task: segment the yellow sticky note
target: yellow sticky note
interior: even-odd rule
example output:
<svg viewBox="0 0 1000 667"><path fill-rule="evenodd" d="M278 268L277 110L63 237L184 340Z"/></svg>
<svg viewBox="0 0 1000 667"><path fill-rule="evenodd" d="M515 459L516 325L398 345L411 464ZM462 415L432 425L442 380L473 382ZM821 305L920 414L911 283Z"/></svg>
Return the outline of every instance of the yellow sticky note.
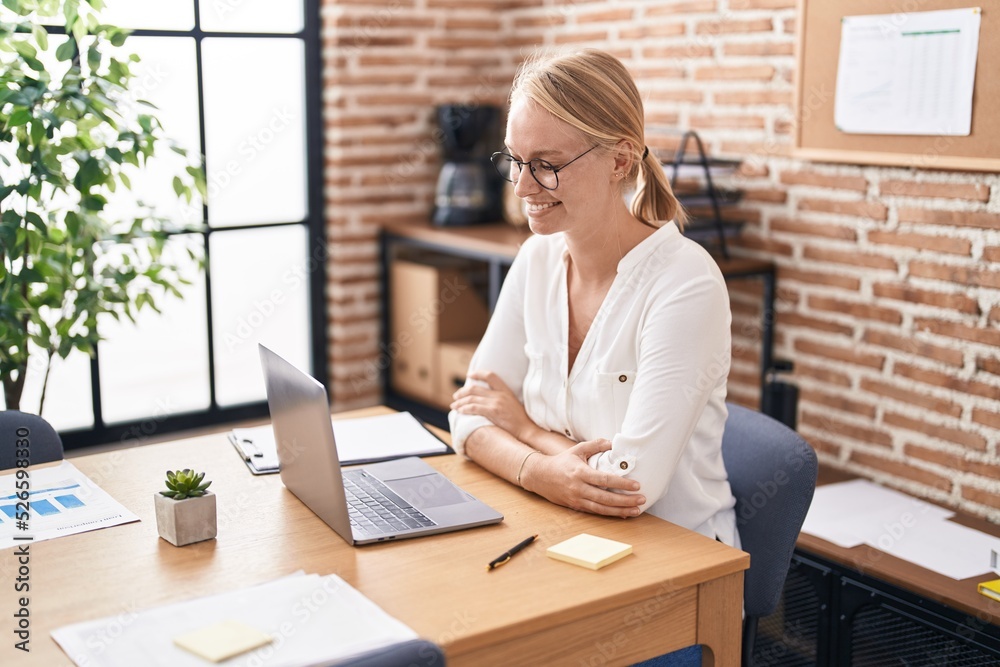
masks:
<svg viewBox="0 0 1000 667"><path fill-rule="evenodd" d="M594 570L597 570L632 553L632 546L624 543L583 533L548 548L547 555L551 558Z"/></svg>
<svg viewBox="0 0 1000 667"><path fill-rule="evenodd" d="M273 638L256 629L239 621L225 621L177 636L173 640L176 645L198 656L214 662L219 662L270 643Z"/></svg>

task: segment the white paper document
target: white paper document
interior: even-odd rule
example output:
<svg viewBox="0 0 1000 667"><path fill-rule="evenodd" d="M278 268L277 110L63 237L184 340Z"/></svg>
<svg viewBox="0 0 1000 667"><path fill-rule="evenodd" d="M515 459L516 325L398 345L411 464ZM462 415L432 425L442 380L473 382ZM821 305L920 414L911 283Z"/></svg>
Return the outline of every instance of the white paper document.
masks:
<svg viewBox="0 0 1000 667"><path fill-rule="evenodd" d="M817 486L806 519L802 524L802 532L819 537L846 549L863 544L870 544L877 547L882 535L891 535L896 524L938 521L952 517L954 513L930 503L884 487L864 479L856 479L846 482Z"/></svg>
<svg viewBox="0 0 1000 667"><path fill-rule="evenodd" d="M25 506L17 495L26 489L19 487L16 472L0 476L0 549L10 548L16 544L26 544L14 538L30 536L36 542L136 521L138 517L115 500L69 462L63 460L58 466L45 468L29 469L30 490L28 497L28 513L27 528L23 530L21 522Z"/></svg>
<svg viewBox="0 0 1000 667"><path fill-rule="evenodd" d="M834 122L837 128L845 133L911 135L943 135L966 136L970 134L981 17L980 7L961 9L843 17L835 96Z"/></svg>
<svg viewBox="0 0 1000 667"><path fill-rule="evenodd" d="M919 523L903 530L900 535L879 549L902 559L955 579L960 580L990 572L989 552L991 548L1000 548L1000 538L949 521Z"/></svg>
<svg viewBox="0 0 1000 667"><path fill-rule="evenodd" d="M383 459L439 453L447 452L447 446L421 425L419 421L406 411L398 413L351 419L338 419L333 421L334 434L341 461Z"/></svg>
<svg viewBox="0 0 1000 667"><path fill-rule="evenodd" d="M344 465L412 456L447 453L448 447L419 423L409 412L390 414L359 418L333 420L333 429L340 461ZM272 425L245 429L233 429L232 437L240 443L238 447L244 457L252 456L254 467L261 471L268 470L277 471L279 467Z"/></svg>
<svg viewBox="0 0 1000 667"><path fill-rule="evenodd" d="M988 572L990 548L1000 548L1000 539L946 520L955 514L951 511L900 492L885 488L867 480L860 479L817 487L801 532L817 536L846 549L865 544L949 577L963 579Z"/></svg>
<svg viewBox="0 0 1000 667"><path fill-rule="evenodd" d="M418 638L413 630L388 614L373 602L336 575L306 575L302 572L252 587L132 613L127 623L121 621L121 615L62 627L52 632L52 637L78 666L133 667L138 664L153 667L204 667L208 662L174 645L175 637L231 620L271 636L271 643L217 664L228 667L312 665L349 657L378 648ZM114 641L106 641L110 629L114 628Z"/></svg>

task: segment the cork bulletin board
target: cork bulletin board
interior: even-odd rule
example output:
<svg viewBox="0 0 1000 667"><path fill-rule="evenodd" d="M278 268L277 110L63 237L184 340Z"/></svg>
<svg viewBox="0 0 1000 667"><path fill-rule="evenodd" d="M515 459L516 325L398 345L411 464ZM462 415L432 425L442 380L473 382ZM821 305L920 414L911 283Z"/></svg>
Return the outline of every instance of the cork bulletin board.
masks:
<svg viewBox="0 0 1000 667"><path fill-rule="evenodd" d="M984 0L799 0L795 109L796 123L793 154L797 157L819 161L975 171L1000 171L1000 20L1000 5ZM836 89L842 18L846 16L883 14L969 8L982 7L978 54L972 106L971 133L967 136L892 135L844 133L834 125L834 96Z"/></svg>

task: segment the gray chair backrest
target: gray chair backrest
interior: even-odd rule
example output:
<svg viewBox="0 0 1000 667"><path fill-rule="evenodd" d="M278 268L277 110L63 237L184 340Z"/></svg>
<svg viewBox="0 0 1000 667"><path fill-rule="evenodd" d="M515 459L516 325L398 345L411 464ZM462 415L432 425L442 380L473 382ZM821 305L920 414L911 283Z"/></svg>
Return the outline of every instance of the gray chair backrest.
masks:
<svg viewBox="0 0 1000 667"><path fill-rule="evenodd" d="M28 446L19 448L28 450L28 463L31 465L61 460L63 456L63 446L60 436L50 424L39 416L14 410L0 411L0 470L14 468L17 461L18 440L26 440Z"/></svg>
<svg viewBox="0 0 1000 667"><path fill-rule="evenodd" d="M744 580L744 606L747 617L763 617L774 612L781 597L795 543L813 496L817 474L817 460L814 450L797 433L769 416L734 404L727 404L729 412L723 436L722 452L733 493L737 501L736 516L743 550L751 555L751 563Z"/></svg>
<svg viewBox="0 0 1000 667"><path fill-rule="evenodd" d="M446 664L444 654L440 647L428 640L418 639L399 643L379 649L373 650L346 660L329 663L326 667L442 667Z"/></svg>

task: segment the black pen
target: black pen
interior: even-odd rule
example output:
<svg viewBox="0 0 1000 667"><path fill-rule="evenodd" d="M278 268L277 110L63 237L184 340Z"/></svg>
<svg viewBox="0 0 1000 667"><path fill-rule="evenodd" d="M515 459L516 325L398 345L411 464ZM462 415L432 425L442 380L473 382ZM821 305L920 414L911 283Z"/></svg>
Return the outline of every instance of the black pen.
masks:
<svg viewBox="0 0 1000 667"><path fill-rule="evenodd" d="M531 544L539 535L534 535L519 543L515 546L489 563L487 569L491 570L504 564L510 560L514 555Z"/></svg>

